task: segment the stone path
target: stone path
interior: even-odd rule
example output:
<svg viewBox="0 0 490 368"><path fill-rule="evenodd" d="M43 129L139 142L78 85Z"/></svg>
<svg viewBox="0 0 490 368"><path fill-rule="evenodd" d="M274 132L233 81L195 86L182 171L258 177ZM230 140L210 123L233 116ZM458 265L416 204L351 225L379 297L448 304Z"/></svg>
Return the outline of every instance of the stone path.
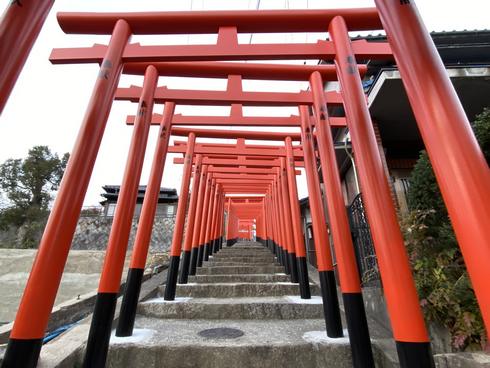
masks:
<svg viewBox="0 0 490 368"><path fill-rule="evenodd" d="M312 299L306 300L299 299L299 285L291 283L268 249L258 243L244 242L223 249L209 259L185 285L178 285L176 301L168 302L159 297L140 304L136 321L134 336L127 338L112 338L106 367L164 367L168 368L197 367L207 368L230 367L253 368L292 367L333 367L337 368L351 367L350 351L347 338L332 340L326 337L319 287L311 283ZM164 285L159 292L163 295Z"/></svg>

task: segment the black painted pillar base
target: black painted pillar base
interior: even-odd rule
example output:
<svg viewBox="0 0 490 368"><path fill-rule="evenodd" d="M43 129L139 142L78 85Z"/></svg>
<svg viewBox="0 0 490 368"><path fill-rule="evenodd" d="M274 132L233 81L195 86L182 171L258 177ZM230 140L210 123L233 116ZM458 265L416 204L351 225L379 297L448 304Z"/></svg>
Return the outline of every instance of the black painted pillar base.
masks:
<svg viewBox="0 0 490 368"><path fill-rule="evenodd" d="M132 336L136 314L138 302L144 270L137 268L130 268L128 271L125 289L122 301L118 323L116 330L116 336L123 337Z"/></svg>
<svg viewBox="0 0 490 368"><path fill-rule="evenodd" d="M191 256L191 251L184 251L183 254L181 271L180 272L179 283L182 284L187 284L188 280Z"/></svg>
<svg viewBox="0 0 490 368"><path fill-rule="evenodd" d="M198 250L197 263L197 267L202 267L204 258L204 244L200 244L202 245L199 245Z"/></svg>
<svg viewBox="0 0 490 368"><path fill-rule="evenodd" d="M297 257L298 273L298 279L301 299L311 299L311 293L310 289L308 271L306 257Z"/></svg>
<svg viewBox="0 0 490 368"><path fill-rule="evenodd" d="M189 275L196 275L197 262L198 256L198 249L197 247L193 247L191 251L191 259L190 264Z"/></svg>
<svg viewBox="0 0 490 368"><path fill-rule="evenodd" d="M220 249L220 238L216 238L214 241L213 246L214 250L213 253L216 254Z"/></svg>
<svg viewBox="0 0 490 368"><path fill-rule="evenodd" d="M226 245L227 247L231 247L232 245L232 239L227 239L226 241Z"/></svg>
<svg viewBox="0 0 490 368"><path fill-rule="evenodd" d="M117 299L117 293L102 293L98 292L97 296L90 328L83 364L83 368L104 368L108 351L110 337Z"/></svg>
<svg viewBox="0 0 490 368"><path fill-rule="evenodd" d="M171 301L175 300L176 288L180 260L180 256L170 256L169 268L167 274L167 278L164 295L164 300Z"/></svg>
<svg viewBox="0 0 490 368"><path fill-rule="evenodd" d="M283 264L285 269L285 273L288 275L292 274L291 273L289 262L288 257L289 259L289 256L287 250L283 249L282 255L283 257Z"/></svg>
<svg viewBox="0 0 490 368"><path fill-rule="evenodd" d="M296 254L294 253L288 253L288 258L290 270L291 282L294 283L298 283L298 272L297 267Z"/></svg>
<svg viewBox="0 0 490 368"><path fill-rule="evenodd" d="M431 350L430 342L405 342L395 341L400 365L401 368L410 368L414 367L421 368L434 368L435 366Z"/></svg>
<svg viewBox="0 0 490 368"><path fill-rule="evenodd" d="M210 243L208 242L209 243L205 243L203 247L203 261L208 261L209 259L210 247Z"/></svg>
<svg viewBox="0 0 490 368"><path fill-rule="evenodd" d="M16 368L20 367L24 368L36 368L40 353L43 342L43 338L35 339L23 339L9 338L8 345L4 356L1 368Z"/></svg>
<svg viewBox="0 0 490 368"><path fill-rule="evenodd" d="M333 338L342 337L343 333L338 300L337 295L337 291L334 272L333 270L329 271L319 271L319 276L322 295L324 314L326 325L327 336Z"/></svg>
<svg viewBox="0 0 490 368"><path fill-rule="evenodd" d="M280 248L276 243L277 259L278 263L282 266L285 264L283 264L284 258L282 252L282 248Z"/></svg>
<svg viewBox="0 0 490 368"><path fill-rule="evenodd" d="M362 293L343 293L342 295L343 299L349 339L352 354L353 366L355 368L373 368L375 367L371 344L370 336L367 322Z"/></svg>

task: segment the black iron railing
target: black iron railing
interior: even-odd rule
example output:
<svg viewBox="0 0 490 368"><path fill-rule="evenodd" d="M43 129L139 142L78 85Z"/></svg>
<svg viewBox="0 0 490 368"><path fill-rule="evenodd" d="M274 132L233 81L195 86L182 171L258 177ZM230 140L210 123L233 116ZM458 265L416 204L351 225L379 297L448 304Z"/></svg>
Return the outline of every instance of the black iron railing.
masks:
<svg viewBox="0 0 490 368"><path fill-rule="evenodd" d="M361 281L364 286L378 284L380 279L379 270L373 243L361 195L360 193L354 199L348 208L348 211L351 224L351 229Z"/></svg>

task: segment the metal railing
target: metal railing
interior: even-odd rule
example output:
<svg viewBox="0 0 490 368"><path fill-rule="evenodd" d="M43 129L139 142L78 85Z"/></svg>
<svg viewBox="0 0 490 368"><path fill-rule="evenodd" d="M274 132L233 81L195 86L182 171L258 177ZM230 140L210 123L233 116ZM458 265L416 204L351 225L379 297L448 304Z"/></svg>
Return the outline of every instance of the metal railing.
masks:
<svg viewBox="0 0 490 368"><path fill-rule="evenodd" d="M361 281L364 286L378 284L380 280L379 270L376 256L368 222L366 216L362 199L361 194L358 194L354 199L348 208L351 230Z"/></svg>

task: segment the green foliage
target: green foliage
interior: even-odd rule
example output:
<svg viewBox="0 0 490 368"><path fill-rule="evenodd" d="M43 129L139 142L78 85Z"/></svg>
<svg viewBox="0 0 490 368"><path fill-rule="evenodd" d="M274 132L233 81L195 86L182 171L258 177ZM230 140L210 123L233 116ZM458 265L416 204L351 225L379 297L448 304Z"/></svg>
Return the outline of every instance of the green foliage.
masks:
<svg viewBox="0 0 490 368"><path fill-rule="evenodd" d="M473 124L473 130L482 150L485 157L488 163L490 163L490 108L485 108L482 113L477 116L475 121Z"/></svg>
<svg viewBox="0 0 490 368"><path fill-rule="evenodd" d="M52 192L58 189L68 158L67 153L60 158L57 154L53 154L47 146L34 146L28 153L26 159L9 159L0 165L0 187L6 199L0 210L0 229L6 230L13 227L21 230L22 236L21 244L25 247L33 247L37 246L37 240L47 218L49 203L51 199Z"/></svg>
<svg viewBox="0 0 490 368"><path fill-rule="evenodd" d="M410 181L410 189L408 195L408 207L413 210L425 211L424 222L427 226L431 227L446 221L447 217L447 212L444 204L426 151L425 150L420 153L419 158L411 174Z"/></svg>
<svg viewBox="0 0 490 368"><path fill-rule="evenodd" d="M448 328L452 336L452 345L455 350L474 350L483 347L487 341L484 326L472 286L465 267L464 262L448 217L427 153L422 151L410 179L410 188L408 199L410 210L409 214L404 218L402 226L414 273L415 282L421 299L421 305L427 319L438 323ZM478 116L473 125L474 132L488 162L490 158L490 109L485 109L483 113Z"/></svg>
<svg viewBox="0 0 490 368"><path fill-rule="evenodd" d="M424 223L429 219L433 220L434 210L412 210L404 220L403 227L407 246L414 273L415 281L425 316L430 321L436 322L448 328L452 336L452 345L455 350L477 350L485 345L485 330L476 299L460 251L450 224L446 222L436 229L431 228Z"/></svg>

